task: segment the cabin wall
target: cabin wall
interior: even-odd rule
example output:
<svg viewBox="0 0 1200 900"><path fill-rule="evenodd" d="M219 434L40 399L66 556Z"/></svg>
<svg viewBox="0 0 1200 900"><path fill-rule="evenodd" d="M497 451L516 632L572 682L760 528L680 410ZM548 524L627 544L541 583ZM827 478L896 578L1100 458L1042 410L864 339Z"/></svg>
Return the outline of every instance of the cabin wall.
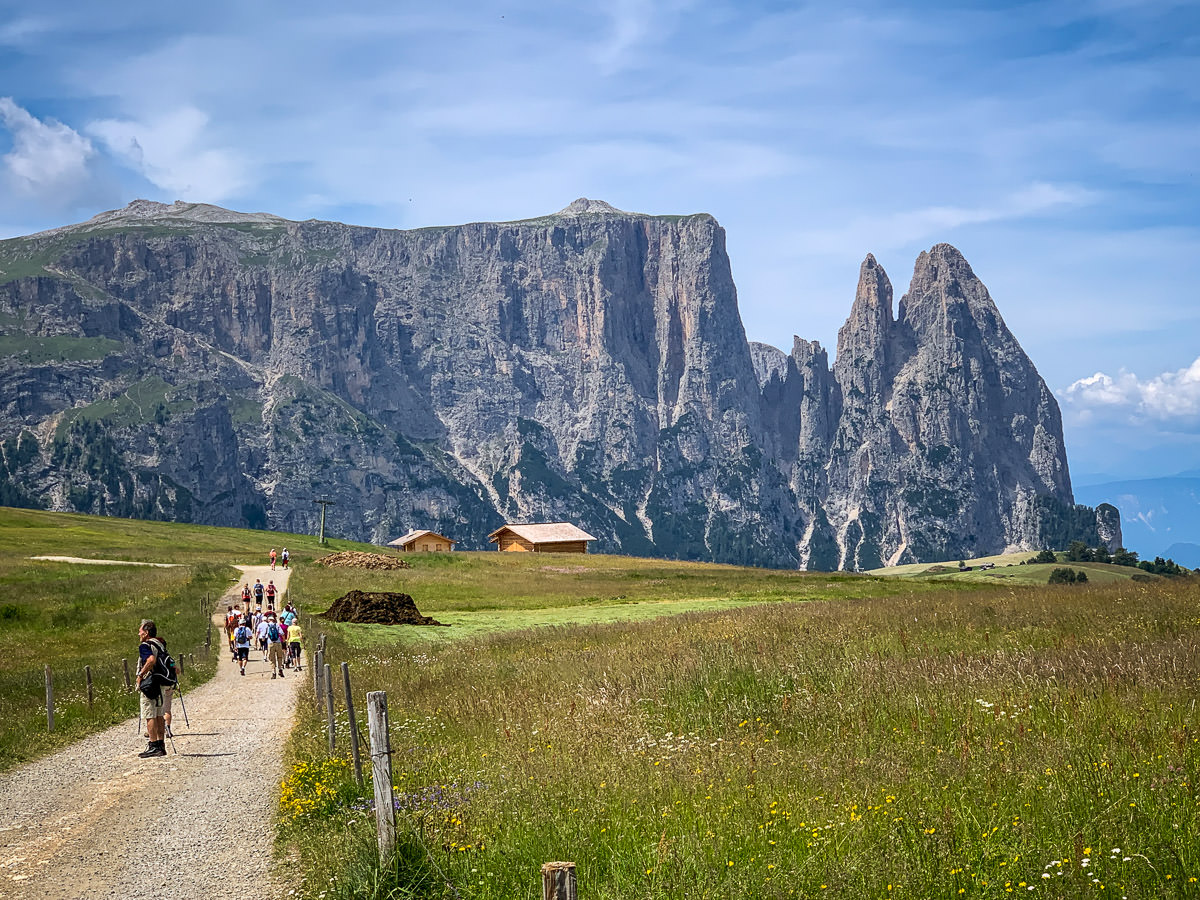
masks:
<svg viewBox="0 0 1200 900"><path fill-rule="evenodd" d="M502 552L537 552L535 546L530 542L511 533L506 533L499 536L497 549Z"/></svg>

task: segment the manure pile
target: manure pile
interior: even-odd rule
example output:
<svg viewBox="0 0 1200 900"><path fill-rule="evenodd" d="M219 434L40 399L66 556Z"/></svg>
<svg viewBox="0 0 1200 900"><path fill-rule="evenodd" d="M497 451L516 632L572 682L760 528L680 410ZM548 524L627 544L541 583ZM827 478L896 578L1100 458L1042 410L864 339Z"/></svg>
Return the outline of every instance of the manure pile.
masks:
<svg viewBox="0 0 1200 900"><path fill-rule="evenodd" d="M326 612L317 615L332 621L364 624L445 626L434 619L421 615L412 597L404 593L382 592L367 592L352 590L334 602Z"/></svg>
<svg viewBox="0 0 1200 900"><path fill-rule="evenodd" d="M316 559L315 563L328 567L339 568L353 568L379 570L392 570L411 569L410 565L406 560L391 556L357 551L342 551Z"/></svg>

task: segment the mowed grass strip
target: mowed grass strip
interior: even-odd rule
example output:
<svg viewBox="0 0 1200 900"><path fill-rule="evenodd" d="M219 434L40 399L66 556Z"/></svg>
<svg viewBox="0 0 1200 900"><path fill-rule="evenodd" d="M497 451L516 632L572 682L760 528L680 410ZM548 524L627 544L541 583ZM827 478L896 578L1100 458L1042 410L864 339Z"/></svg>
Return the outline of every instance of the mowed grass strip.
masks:
<svg viewBox="0 0 1200 900"><path fill-rule="evenodd" d="M328 662L350 661L362 720L365 691L388 690L402 844L393 865L380 872L372 865L373 819L344 762L325 763L323 720L308 699L291 747L298 771L284 786L282 842L307 872L303 896L512 898L537 895L540 863L559 858L577 862L581 889L589 898L934 897L1149 897L1196 896L1200 864L1197 777L1200 731L1194 699L1200 672L1200 632L1191 580L937 593L771 603L617 624L546 627L440 644L374 635L375 647L364 646L358 627L312 622L309 633L328 633ZM342 712L338 740L346 748L349 725Z"/></svg>

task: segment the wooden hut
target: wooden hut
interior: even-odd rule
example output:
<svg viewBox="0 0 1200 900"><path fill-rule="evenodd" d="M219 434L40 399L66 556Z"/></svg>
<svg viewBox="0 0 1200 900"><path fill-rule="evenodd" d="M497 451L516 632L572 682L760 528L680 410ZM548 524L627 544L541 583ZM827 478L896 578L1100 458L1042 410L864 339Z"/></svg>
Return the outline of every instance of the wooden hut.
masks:
<svg viewBox="0 0 1200 900"><path fill-rule="evenodd" d="M437 533L426 530L412 530L402 537L390 542L387 546L397 547L403 552L451 552L456 541Z"/></svg>
<svg viewBox="0 0 1200 900"><path fill-rule="evenodd" d="M570 523L547 523L545 524L506 524L488 536L489 542L496 543L498 551L573 553L587 553L587 543L597 539Z"/></svg>

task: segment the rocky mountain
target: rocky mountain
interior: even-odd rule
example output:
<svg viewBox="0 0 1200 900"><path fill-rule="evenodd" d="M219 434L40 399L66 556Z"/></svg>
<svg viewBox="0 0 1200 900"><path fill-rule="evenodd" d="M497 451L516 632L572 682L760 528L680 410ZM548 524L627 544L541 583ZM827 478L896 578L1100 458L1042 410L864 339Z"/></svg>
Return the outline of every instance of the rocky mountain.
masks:
<svg viewBox="0 0 1200 900"><path fill-rule="evenodd" d="M888 277L869 255L831 369L825 349L797 338L790 354L745 340L722 228L708 215L646 216L581 199L555 215L524 221L398 231L239 213L200 204L138 202L80 224L0 243L1 503L310 532L320 515L315 499L329 499L328 530L380 542L414 527L435 529L477 549L502 521L571 520L599 537L599 550L790 567L860 568L1062 544L1073 538L1120 543L1120 522L1113 508L1074 505L1057 404L960 253L944 243L921 255L895 317Z"/></svg>

